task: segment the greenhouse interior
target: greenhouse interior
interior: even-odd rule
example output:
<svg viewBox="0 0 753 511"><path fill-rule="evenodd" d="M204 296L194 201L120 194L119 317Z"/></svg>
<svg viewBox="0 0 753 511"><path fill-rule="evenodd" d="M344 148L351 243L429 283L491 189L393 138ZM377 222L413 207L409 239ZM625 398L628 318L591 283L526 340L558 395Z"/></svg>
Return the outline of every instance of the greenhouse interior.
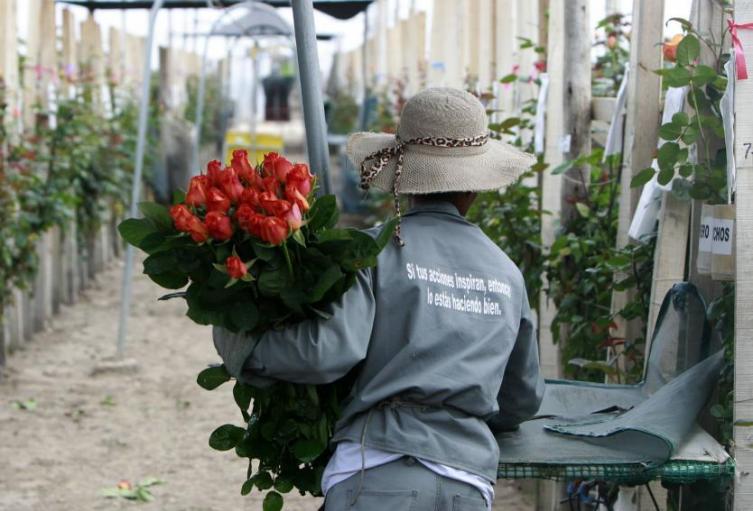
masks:
<svg viewBox="0 0 753 511"><path fill-rule="evenodd" d="M752 110L753 0L0 0L0 511L150 509L168 511L251 510L752 511L753 500L753 126L743 112Z"/></svg>

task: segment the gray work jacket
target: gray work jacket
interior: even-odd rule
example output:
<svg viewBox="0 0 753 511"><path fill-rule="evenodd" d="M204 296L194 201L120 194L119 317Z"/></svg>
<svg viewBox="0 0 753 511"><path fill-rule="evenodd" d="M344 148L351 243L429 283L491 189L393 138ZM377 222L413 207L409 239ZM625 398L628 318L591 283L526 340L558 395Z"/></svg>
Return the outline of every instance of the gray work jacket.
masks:
<svg viewBox="0 0 753 511"><path fill-rule="evenodd" d="M314 384L333 382L361 363L352 392L343 404L343 415L336 425L333 443L348 440L378 449L409 455L473 472L494 482L500 453L492 431L513 428L537 412L543 393L536 338L521 271L479 228L465 220L451 203L437 202L416 207L402 218L403 248L391 242L379 256L377 268L360 272L354 285L333 308L330 320L308 320L282 330L266 332L254 343L216 327L214 340L229 372L243 381L259 383L259 377Z"/></svg>

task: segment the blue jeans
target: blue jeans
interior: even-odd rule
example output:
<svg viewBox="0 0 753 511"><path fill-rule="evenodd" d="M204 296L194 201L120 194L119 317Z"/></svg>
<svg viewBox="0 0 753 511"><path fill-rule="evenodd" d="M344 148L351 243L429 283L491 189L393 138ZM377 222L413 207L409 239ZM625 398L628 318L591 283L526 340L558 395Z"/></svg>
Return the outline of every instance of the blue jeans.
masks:
<svg viewBox="0 0 753 511"><path fill-rule="evenodd" d="M398 460L366 470L363 476L363 482L359 492L361 474L358 473L332 487L327 494L324 506L324 511L487 511L486 503L480 491L468 484L441 476L428 469L412 457L404 457Z"/></svg>

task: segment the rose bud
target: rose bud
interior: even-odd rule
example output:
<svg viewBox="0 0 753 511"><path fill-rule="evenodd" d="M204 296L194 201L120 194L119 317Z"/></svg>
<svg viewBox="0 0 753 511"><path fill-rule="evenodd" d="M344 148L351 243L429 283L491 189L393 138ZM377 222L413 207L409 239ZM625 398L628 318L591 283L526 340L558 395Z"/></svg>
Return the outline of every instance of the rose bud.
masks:
<svg viewBox="0 0 753 511"><path fill-rule="evenodd" d="M289 171L293 168L293 164L285 158L280 156L276 153L272 152L266 154L263 163L263 168L265 177L269 177L273 176L280 182L284 182Z"/></svg>
<svg viewBox="0 0 753 511"><path fill-rule="evenodd" d="M192 218L194 216L191 212L186 206L182 204L178 204L171 207L170 211L170 215L173 220L174 225L177 230L183 232L187 232Z"/></svg>
<svg viewBox="0 0 753 511"><path fill-rule="evenodd" d="M612 33L611 32L607 38L607 42L606 43L608 48L610 49L614 49L617 45L617 38L616 34Z"/></svg>
<svg viewBox="0 0 753 511"><path fill-rule="evenodd" d="M670 62L675 62L676 58L677 47L682 40L684 35L678 34L673 36L671 40L667 42L662 45L663 49L663 53L664 59Z"/></svg>
<svg viewBox="0 0 753 511"><path fill-rule="evenodd" d="M260 238L264 241L272 245L279 245L287 239L289 232L289 227L286 221L280 218L273 216L263 217L260 230Z"/></svg>
<svg viewBox="0 0 753 511"><path fill-rule="evenodd" d="M309 210L310 206L306 198L294 185L288 184L285 188L285 196L288 201L295 204L299 207L301 211L305 212Z"/></svg>
<svg viewBox="0 0 753 511"><path fill-rule="evenodd" d="M260 215L249 205L244 203L240 205L236 213L236 219L241 229L258 238L261 238L261 225L264 217Z"/></svg>
<svg viewBox="0 0 753 511"><path fill-rule="evenodd" d="M230 199L219 189L215 187L208 189L206 205L208 211L219 211L226 213L230 207L231 203Z"/></svg>
<svg viewBox="0 0 753 511"><path fill-rule="evenodd" d="M218 186L219 182L219 178L222 173L222 165L220 161L216 160L211 160L207 165L207 173L211 186Z"/></svg>
<svg viewBox="0 0 753 511"><path fill-rule="evenodd" d="M303 223L301 211L297 204L293 204L287 213L283 217L292 231L296 231L300 229Z"/></svg>
<svg viewBox="0 0 753 511"><path fill-rule="evenodd" d="M205 242L208 238L208 228L202 223L200 219L191 213L185 205L180 204L172 207L170 213L177 230L189 233L194 242L199 243Z"/></svg>
<svg viewBox="0 0 753 511"><path fill-rule="evenodd" d="M244 262L237 256L234 255L227 258L225 264L228 275L232 278L236 279L240 279L244 277L247 273L247 268Z"/></svg>
<svg viewBox="0 0 753 511"><path fill-rule="evenodd" d="M298 163L291 170L287 177L286 184L292 184L300 191L303 196L308 196L312 189L314 177L306 164Z"/></svg>
<svg viewBox="0 0 753 511"><path fill-rule="evenodd" d="M240 199L242 193L244 189L236 174L236 172L232 167L228 167L225 171L220 174L219 179L219 186L226 196L230 199L232 203L237 203Z"/></svg>
<svg viewBox="0 0 753 511"><path fill-rule="evenodd" d="M211 211L206 215L205 224L211 237L219 241L226 241L233 237L233 229L231 219L223 213L219 211Z"/></svg>
<svg viewBox="0 0 753 511"><path fill-rule="evenodd" d="M185 198L185 203L194 207L204 206L206 203L206 191L209 186L209 177L205 175L194 176L190 181L188 191Z"/></svg>
<svg viewBox="0 0 753 511"><path fill-rule="evenodd" d="M234 150L232 154L231 166L236 172L239 178L247 184L247 185L259 188L261 187L261 177L250 164L248 158L248 152L245 150Z"/></svg>
<svg viewBox="0 0 753 511"><path fill-rule="evenodd" d="M535 69L539 72L541 73L546 72L546 61L544 60L539 60L534 63L534 65Z"/></svg>

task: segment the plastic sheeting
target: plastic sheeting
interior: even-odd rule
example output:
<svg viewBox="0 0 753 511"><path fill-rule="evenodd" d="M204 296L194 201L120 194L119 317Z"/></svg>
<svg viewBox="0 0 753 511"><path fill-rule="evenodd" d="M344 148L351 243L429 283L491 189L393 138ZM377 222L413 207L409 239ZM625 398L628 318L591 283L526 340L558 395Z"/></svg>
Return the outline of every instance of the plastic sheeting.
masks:
<svg viewBox="0 0 753 511"><path fill-rule="evenodd" d="M518 430L499 434L497 438L500 448L500 465L508 467L499 476L508 478L511 465L519 464L527 467L568 466L572 475L578 475L578 466L610 465L615 467L630 466L648 470L662 465L682 450L687 459L717 463L723 463L728 459L722 447L696 425L696 417L705 404L723 364L722 351L708 357L709 330L705 315L705 305L693 285L683 283L675 285L666 296L661 308L643 381L636 385L617 385L555 380L547 381L545 397L537 417L522 424Z"/></svg>

